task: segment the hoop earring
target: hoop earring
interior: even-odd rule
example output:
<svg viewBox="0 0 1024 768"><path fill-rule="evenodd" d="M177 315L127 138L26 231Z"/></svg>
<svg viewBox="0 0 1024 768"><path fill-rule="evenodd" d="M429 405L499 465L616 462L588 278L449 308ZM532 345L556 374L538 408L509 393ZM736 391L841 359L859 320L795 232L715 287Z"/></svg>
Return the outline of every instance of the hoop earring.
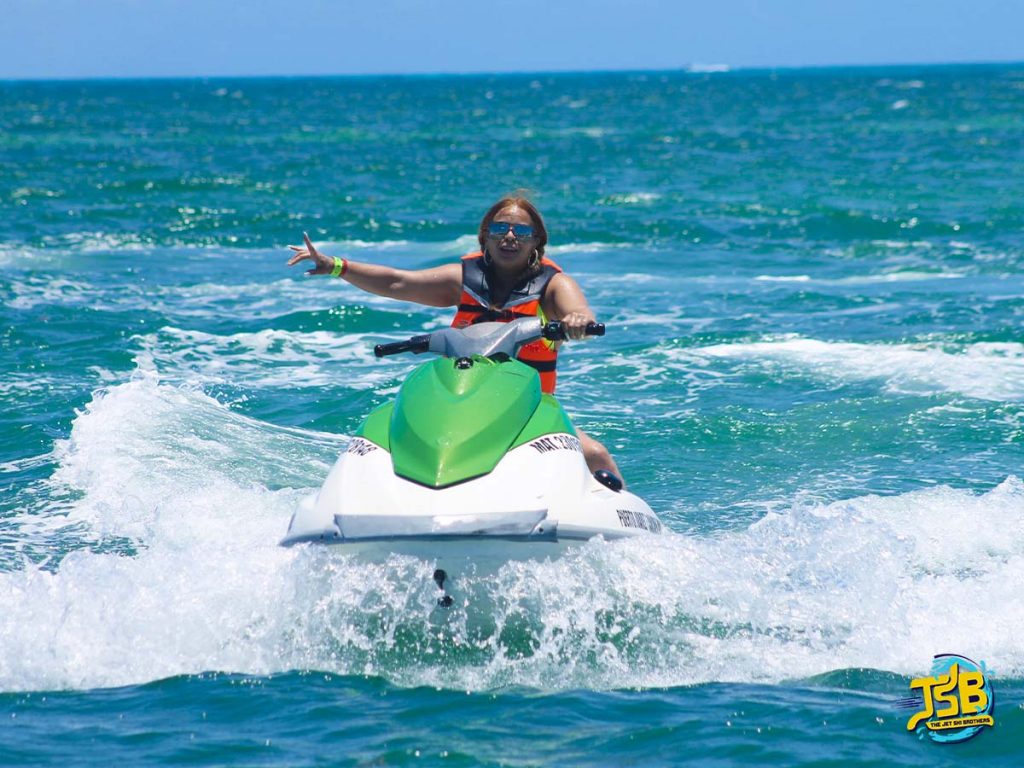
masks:
<svg viewBox="0 0 1024 768"><path fill-rule="evenodd" d="M540 261L540 255L538 250L534 249L529 260L528 264L531 269L536 268Z"/></svg>

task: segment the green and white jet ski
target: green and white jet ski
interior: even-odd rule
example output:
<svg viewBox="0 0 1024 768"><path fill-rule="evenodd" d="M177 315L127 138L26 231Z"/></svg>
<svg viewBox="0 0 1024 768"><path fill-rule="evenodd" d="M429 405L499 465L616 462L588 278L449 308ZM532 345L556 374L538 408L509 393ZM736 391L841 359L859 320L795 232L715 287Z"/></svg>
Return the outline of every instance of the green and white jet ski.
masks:
<svg viewBox="0 0 1024 768"><path fill-rule="evenodd" d="M514 357L520 346L540 338L564 339L562 325L525 318L508 323L481 323L461 329L449 328L374 348L378 357L403 352L432 352L441 356L412 370L395 399L372 412L354 436L317 493L305 499L293 515L282 546L307 542L329 545L376 560L398 552L437 563L434 579L443 590L446 578L462 573L470 562L475 573L491 572L508 561L536 559L559 554L566 547L600 536L608 540L663 533L663 526L649 506L608 472L590 473L572 423L554 396L542 393L538 372ZM587 333L603 335L604 325L592 324Z"/></svg>

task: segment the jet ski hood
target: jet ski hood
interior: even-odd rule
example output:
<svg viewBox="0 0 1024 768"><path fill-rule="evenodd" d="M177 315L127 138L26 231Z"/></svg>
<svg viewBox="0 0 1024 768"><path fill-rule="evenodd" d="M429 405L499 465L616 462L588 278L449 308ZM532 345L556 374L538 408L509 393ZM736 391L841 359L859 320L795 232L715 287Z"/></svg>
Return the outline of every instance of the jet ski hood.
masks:
<svg viewBox="0 0 1024 768"><path fill-rule="evenodd" d="M401 387L392 412L389 433L394 470L398 476L429 487L442 488L486 474L492 471L532 417L541 401L540 382L533 370L515 361L501 363L479 355L457 358L440 358L415 370Z"/></svg>

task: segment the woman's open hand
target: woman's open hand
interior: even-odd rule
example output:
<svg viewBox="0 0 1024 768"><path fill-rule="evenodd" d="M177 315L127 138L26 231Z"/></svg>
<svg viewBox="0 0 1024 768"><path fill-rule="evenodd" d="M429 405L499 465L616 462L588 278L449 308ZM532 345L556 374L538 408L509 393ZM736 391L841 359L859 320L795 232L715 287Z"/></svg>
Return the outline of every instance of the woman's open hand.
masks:
<svg viewBox="0 0 1024 768"><path fill-rule="evenodd" d="M313 268L306 271L306 275L330 274L334 267L334 260L316 250L305 231L303 236L305 247L290 245L290 249L295 252L286 264L289 266L293 266L304 260L311 260L314 264Z"/></svg>

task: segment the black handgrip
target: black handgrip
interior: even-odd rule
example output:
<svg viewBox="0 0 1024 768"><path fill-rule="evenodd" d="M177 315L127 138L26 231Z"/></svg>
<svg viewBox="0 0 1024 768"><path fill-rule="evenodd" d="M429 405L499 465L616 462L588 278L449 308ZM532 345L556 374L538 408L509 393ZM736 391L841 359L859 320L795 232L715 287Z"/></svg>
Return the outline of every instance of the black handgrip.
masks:
<svg viewBox="0 0 1024 768"><path fill-rule="evenodd" d="M562 321L553 321L545 324L542 330L542 334L545 339L553 341L563 341L567 339ZM601 336L605 335L605 325L602 323L595 323L593 322L586 325L585 334L589 336Z"/></svg>
<svg viewBox="0 0 1024 768"><path fill-rule="evenodd" d="M374 347L374 354L378 357L382 357L407 352L412 352L418 354L428 350L430 336L428 334L413 337L403 341L389 343L379 344Z"/></svg>

